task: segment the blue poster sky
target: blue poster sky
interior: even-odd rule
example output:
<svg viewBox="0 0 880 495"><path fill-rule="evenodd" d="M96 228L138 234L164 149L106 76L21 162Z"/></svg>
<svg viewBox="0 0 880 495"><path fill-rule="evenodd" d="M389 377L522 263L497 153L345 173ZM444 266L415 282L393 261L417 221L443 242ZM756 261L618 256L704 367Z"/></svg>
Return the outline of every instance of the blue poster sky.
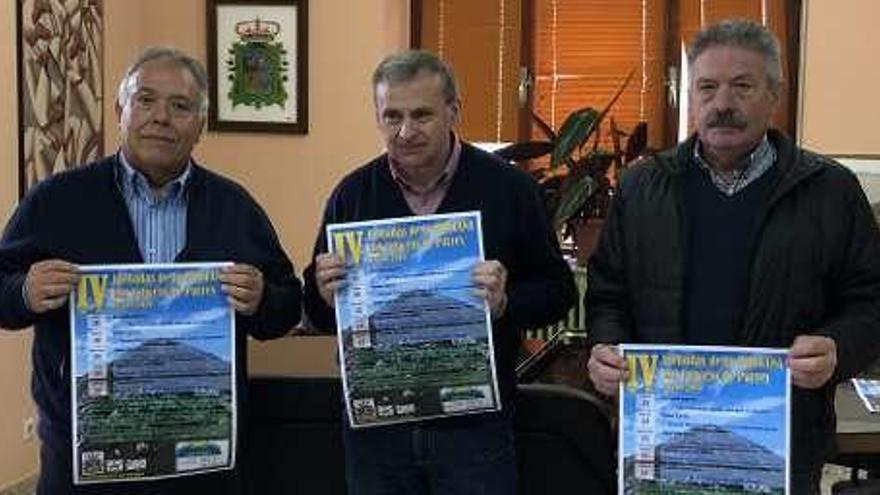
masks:
<svg viewBox="0 0 880 495"><path fill-rule="evenodd" d="M82 267L83 275L108 276L101 309L95 307L94 288L86 286L89 307L84 310L77 305L80 292L74 291L71 300L71 310L74 328L76 375L81 375L89 369L89 327L102 326L107 339L105 359L108 364L127 351L140 345L147 340L158 339L174 340L205 351L227 362L231 361L234 320L232 310L220 288L220 283L214 275L211 280L199 279L187 282L174 281L128 284L114 284L114 275L124 272L136 276L151 274L157 281L160 273L170 277L179 274L199 272L217 274L220 264L145 265L129 265L90 267ZM196 295L181 294L174 297L142 297L143 305L115 305L114 301L126 299L117 291L148 290L157 289L179 292L194 288ZM136 298L126 298L132 302Z"/></svg>
<svg viewBox="0 0 880 495"><path fill-rule="evenodd" d="M767 373L768 384L752 384L735 381L727 383L707 382L699 392L681 391L668 391L664 386L662 356L672 354L703 354L707 356L746 356L753 355L747 350L707 350L699 351L694 348L671 349L667 346L659 346L653 349L640 346L634 353L648 353L661 355L658 365L654 395L655 420L658 424L656 443L662 443L672 435L699 425L709 425L721 427L767 448L782 457L786 457L787 404L788 384L787 367L775 368L746 368L707 366L701 367L687 367L675 366L676 370L695 370L713 372L719 371ZM633 393L624 385L622 399L623 424L633 425L635 420L636 396L639 392ZM629 456L635 452L636 439L634 427L624 427L623 432L623 456ZM785 362L786 350L775 350L773 354Z"/></svg>
<svg viewBox="0 0 880 495"><path fill-rule="evenodd" d="M428 290L482 309L484 301L473 294L472 270L483 258L479 212L467 212L444 215L436 215L334 225L327 226L331 252L341 253L346 247L333 244L334 234L351 234L362 239L360 264L348 263L348 280L359 280L359 285L370 288L366 293L367 315L380 310L388 303L400 295L415 290ZM393 243L410 243L418 247L405 251L404 259L370 261L367 252L376 252ZM342 289L338 295L337 313L340 329L350 329L352 325L351 305L346 302L350 296L350 286ZM446 222L453 222L460 226L469 221L470 228L445 231L436 228ZM420 234L389 237L376 234L402 228L407 232L416 231Z"/></svg>

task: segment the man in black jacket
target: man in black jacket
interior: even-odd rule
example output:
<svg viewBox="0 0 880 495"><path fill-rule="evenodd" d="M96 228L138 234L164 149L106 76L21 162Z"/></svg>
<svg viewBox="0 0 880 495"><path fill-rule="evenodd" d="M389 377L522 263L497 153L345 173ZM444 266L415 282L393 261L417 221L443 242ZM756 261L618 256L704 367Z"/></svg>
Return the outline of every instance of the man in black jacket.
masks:
<svg viewBox="0 0 880 495"><path fill-rule="evenodd" d="M324 225L335 223L472 210L481 211L486 262L479 263L473 272L473 282L490 307L498 380L503 408L502 412L356 430L344 428L349 494L513 494L516 484L511 418L515 381L514 364L521 331L560 320L572 303L575 290L571 271L561 257L554 233L548 224L537 185L528 175L458 139L452 130L459 117L460 102L451 69L433 55L425 52L409 52L390 56L377 67L373 79L377 124L388 151L350 174L335 188L326 206L323 222L314 250L314 263L305 271L305 308L311 322L320 329L334 330L334 291L345 283L345 265L339 257L327 254Z"/></svg>
<svg viewBox="0 0 880 495"><path fill-rule="evenodd" d="M817 494L822 465L832 452L835 421L833 405L835 384L863 369L878 352L876 324L880 321L880 233L855 176L834 161L796 147L784 134L768 128L780 91L779 46L774 37L762 26L746 21L726 21L698 33L688 53L692 74L689 101L698 133L677 148L642 161L625 174L597 250L589 262L587 302L591 337L594 342L589 363L590 378L601 392L614 396L626 371L614 343L658 343L787 347L793 386L792 423L792 494Z"/></svg>
<svg viewBox="0 0 880 495"><path fill-rule="evenodd" d="M24 198L11 219L0 242L0 326L14 330L34 325L32 389L38 409L41 444L41 468L38 495L125 493L130 494L233 494L241 491L239 469L168 480L77 486L72 485L71 448L71 380L69 294L79 279L78 264L163 263L178 261L234 261L221 274L222 288L236 312L235 358L238 371L237 394L240 405L245 403L246 335L264 339L281 336L300 320L301 286L266 214L242 187L197 165L190 155L202 132L207 109L207 78L202 64L177 50L155 47L144 52L121 79L117 109L121 131L121 149L114 155L43 181ZM245 424L240 407L238 430Z"/></svg>

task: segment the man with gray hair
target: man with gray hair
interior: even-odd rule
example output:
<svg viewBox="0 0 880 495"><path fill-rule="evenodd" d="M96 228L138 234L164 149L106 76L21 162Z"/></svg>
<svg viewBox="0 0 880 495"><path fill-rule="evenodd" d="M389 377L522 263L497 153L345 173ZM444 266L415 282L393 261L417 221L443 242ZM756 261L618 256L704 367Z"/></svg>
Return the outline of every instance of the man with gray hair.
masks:
<svg viewBox="0 0 880 495"><path fill-rule="evenodd" d="M588 368L597 389L613 397L626 374L624 363L613 345L620 343L698 344L788 348L793 388L791 494L818 494L822 466L833 450L835 384L867 366L877 354L877 323L880 319L880 233L855 175L834 161L795 146L787 136L769 126L780 92L779 42L763 26L749 21L727 20L698 33L687 54L691 65L690 108L697 133L676 148L648 158L625 172L595 255L589 260L587 305L593 346Z"/></svg>
<svg viewBox="0 0 880 495"><path fill-rule="evenodd" d="M196 164L191 155L204 126L207 109L207 79L201 63L170 47L147 49L127 71L120 84L117 108L122 146L114 155L47 179L29 192L19 205L0 240L0 328L19 329L34 325L32 391L38 408L41 445L41 466L38 495L109 493L144 494L198 494L239 493L242 487L238 469L169 480L77 486L72 485L70 327L68 297L80 278L78 265L122 263L165 263L191 261L234 261L220 272L221 286L236 314L235 357L238 376L239 405L244 395L246 335L264 339L281 336L300 320L301 286L266 214L242 187ZM239 432L244 424L239 413Z"/></svg>
<svg viewBox="0 0 880 495"><path fill-rule="evenodd" d="M543 207L537 184L526 174L461 140L453 130L459 119L460 103L451 69L431 53L412 51L389 56L374 70L373 85L377 126L387 152L345 176L329 198L314 249L314 261L305 271L305 308L311 322L320 329L335 330L334 291L345 285L345 265L340 257L328 254L324 233L326 224L451 212L480 210L486 261L478 264L471 274L478 293L486 300L491 313L495 360L503 410L496 413L438 419L355 430L344 426L348 493L352 495L389 494L514 494L517 485L512 433L512 408L515 385L514 363L521 331L558 321L572 304L575 292L572 274L561 254Z"/></svg>

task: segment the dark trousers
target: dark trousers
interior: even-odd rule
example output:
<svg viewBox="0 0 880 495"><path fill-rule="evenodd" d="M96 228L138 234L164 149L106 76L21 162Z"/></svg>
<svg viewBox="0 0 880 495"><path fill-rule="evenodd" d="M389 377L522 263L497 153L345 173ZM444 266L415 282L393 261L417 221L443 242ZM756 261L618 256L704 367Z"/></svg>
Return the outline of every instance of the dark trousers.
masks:
<svg viewBox="0 0 880 495"><path fill-rule="evenodd" d="M72 472L71 451L68 443L58 444L43 441L40 451L41 470L36 495L220 495L238 495L243 493L240 469L191 476L179 478L141 482L106 483L74 486L72 480ZM241 464L242 458L237 457L237 465Z"/></svg>
<svg viewBox="0 0 880 495"><path fill-rule="evenodd" d="M821 464L808 469L792 469L790 478L791 495L819 495L820 493L822 470L823 466Z"/></svg>
<svg viewBox="0 0 880 495"><path fill-rule="evenodd" d="M508 418L488 417L482 420L453 423L445 421L375 427L356 430L343 426L348 495L513 495L516 491L516 467L512 423Z"/></svg>

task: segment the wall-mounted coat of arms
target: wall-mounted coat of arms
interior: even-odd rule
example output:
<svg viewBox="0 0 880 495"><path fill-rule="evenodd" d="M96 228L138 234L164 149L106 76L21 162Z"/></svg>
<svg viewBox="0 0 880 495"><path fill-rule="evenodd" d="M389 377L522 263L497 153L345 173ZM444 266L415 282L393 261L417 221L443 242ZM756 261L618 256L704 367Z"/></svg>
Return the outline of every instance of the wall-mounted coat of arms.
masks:
<svg viewBox="0 0 880 495"><path fill-rule="evenodd" d="M207 49L211 105L208 109L208 130L217 131L308 133L308 29L307 0L207 0Z"/></svg>
<svg viewBox="0 0 880 495"><path fill-rule="evenodd" d="M229 80L233 83L228 95L233 106L246 105L259 109L264 106L277 105L283 108L288 96L284 86L288 77L289 63L287 59L287 52L282 43L275 41L281 30L281 25L277 22L256 19L235 24L235 32L239 38L228 51L229 56L226 61Z"/></svg>

